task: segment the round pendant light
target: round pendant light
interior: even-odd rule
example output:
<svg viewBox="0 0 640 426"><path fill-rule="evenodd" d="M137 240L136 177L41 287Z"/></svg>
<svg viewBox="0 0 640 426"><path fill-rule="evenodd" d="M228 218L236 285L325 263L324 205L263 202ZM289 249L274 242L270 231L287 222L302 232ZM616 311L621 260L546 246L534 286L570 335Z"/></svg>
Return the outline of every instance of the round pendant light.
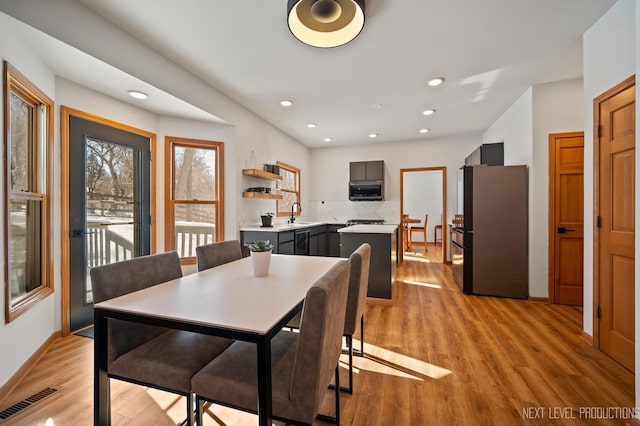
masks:
<svg viewBox="0 0 640 426"><path fill-rule="evenodd" d="M302 42L311 46L325 48L341 46L354 39L361 31L364 25L365 19L364 13L365 9L365 0L288 0L288 26L293 35Z"/></svg>

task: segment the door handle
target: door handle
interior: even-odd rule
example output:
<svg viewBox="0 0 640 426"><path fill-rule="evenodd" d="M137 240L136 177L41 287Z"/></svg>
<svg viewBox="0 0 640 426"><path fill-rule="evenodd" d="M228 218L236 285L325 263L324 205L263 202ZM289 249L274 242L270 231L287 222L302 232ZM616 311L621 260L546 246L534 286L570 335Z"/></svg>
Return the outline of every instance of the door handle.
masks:
<svg viewBox="0 0 640 426"><path fill-rule="evenodd" d="M569 232L574 232L577 230L573 229L568 229L564 227L558 227L557 230L558 233L563 234Z"/></svg>
<svg viewBox="0 0 640 426"><path fill-rule="evenodd" d="M80 237L86 235L95 234L95 231L91 231L89 232L85 231L82 229L76 229L72 230L72 236L75 237Z"/></svg>

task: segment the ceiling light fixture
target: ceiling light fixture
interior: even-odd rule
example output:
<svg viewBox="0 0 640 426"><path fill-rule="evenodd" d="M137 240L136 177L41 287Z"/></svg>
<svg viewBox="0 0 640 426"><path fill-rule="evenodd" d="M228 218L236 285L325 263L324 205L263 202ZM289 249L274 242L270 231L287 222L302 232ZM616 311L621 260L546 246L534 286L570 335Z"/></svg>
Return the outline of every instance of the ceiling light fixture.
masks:
<svg viewBox="0 0 640 426"><path fill-rule="evenodd" d="M280 100L280 105L284 107L289 107L293 105L293 102L290 100L282 100L281 102Z"/></svg>
<svg viewBox="0 0 640 426"><path fill-rule="evenodd" d="M429 129L420 129L419 132L423 134L427 133L431 130Z"/></svg>
<svg viewBox="0 0 640 426"><path fill-rule="evenodd" d="M140 91L134 90L129 90L127 93L132 97L138 99L147 99L148 97L148 95L147 94Z"/></svg>
<svg viewBox="0 0 640 426"><path fill-rule="evenodd" d="M378 134L376 133L371 133L370 135L369 133L369 138L374 138L378 137Z"/></svg>
<svg viewBox="0 0 640 426"><path fill-rule="evenodd" d="M439 77L437 78L431 79L428 83L429 86L433 87L441 85L444 81L444 78Z"/></svg>
<svg viewBox="0 0 640 426"><path fill-rule="evenodd" d="M330 138L324 138L324 141L326 142L330 142L333 140Z"/></svg>
<svg viewBox="0 0 640 426"><path fill-rule="evenodd" d="M365 22L365 0L288 0L288 26L293 35L302 42L313 47L329 48L343 45L354 39L361 31Z"/></svg>
<svg viewBox="0 0 640 426"><path fill-rule="evenodd" d="M434 114L437 111L434 109L428 109L424 111L423 110L423 115L428 115L426 116Z"/></svg>
<svg viewBox="0 0 640 426"><path fill-rule="evenodd" d="M305 126L309 128L310 128L310 129L318 127L317 126L317 124L313 123L309 123Z"/></svg>

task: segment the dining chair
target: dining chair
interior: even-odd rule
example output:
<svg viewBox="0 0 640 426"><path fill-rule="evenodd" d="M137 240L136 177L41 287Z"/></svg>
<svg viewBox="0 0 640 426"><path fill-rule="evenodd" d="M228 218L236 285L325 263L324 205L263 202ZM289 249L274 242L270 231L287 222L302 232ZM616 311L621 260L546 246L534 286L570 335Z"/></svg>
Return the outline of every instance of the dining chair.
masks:
<svg viewBox="0 0 640 426"><path fill-rule="evenodd" d="M434 226L434 244L437 244L439 240L441 242L442 242L443 234L442 236L443 227L442 222L443 224L442 215L441 213L441 219L440 224ZM440 231L440 237L438 240L438 231Z"/></svg>
<svg viewBox="0 0 640 426"><path fill-rule="evenodd" d="M108 318L107 333L107 372L109 377L175 393L186 397L187 405L187 424L193 424L193 400L191 392L191 377L211 360L232 344L232 340L178 330L173 330L156 326ZM90 272L94 302L97 303L182 277L182 272L178 254L173 251L165 253L135 258L92 268Z"/></svg>
<svg viewBox="0 0 640 426"><path fill-rule="evenodd" d="M239 241L237 240L229 240L227 241L216 242L209 244L196 247L196 255L198 271L202 271L208 269L243 258L243 250Z"/></svg>
<svg viewBox="0 0 640 426"><path fill-rule="evenodd" d="M316 281L308 291L304 301L301 327L298 333L282 330L271 340L272 408L273 419L311 425L316 417L337 424L340 420L340 391L335 392L335 418L318 414L320 405L333 375L339 388L338 365L342 343L342 333L345 317L350 268L346 261L340 261ZM207 365L192 378L192 391L196 396L196 409L198 424L202 424L203 403L207 401L233 407L244 411L255 412L257 400L257 385L256 344L237 341Z"/></svg>
<svg viewBox="0 0 640 426"><path fill-rule="evenodd" d="M349 385L339 389L352 395L353 389L353 357L354 353L353 344L353 336L360 330L360 350L355 353L359 356L364 356L364 315L369 278L371 250L371 246L367 243L363 243L349 256L350 272L350 277L343 336L344 336L347 346L346 351L348 355L349 375ZM290 328L296 329L300 327L301 314L298 314L285 326Z"/></svg>
<svg viewBox="0 0 640 426"><path fill-rule="evenodd" d="M424 224L421 226L411 226L410 229L410 243L413 244L413 240L412 240L414 231L415 232L419 232L423 234L423 239L424 243L425 251L428 251L427 236L428 214L425 214Z"/></svg>

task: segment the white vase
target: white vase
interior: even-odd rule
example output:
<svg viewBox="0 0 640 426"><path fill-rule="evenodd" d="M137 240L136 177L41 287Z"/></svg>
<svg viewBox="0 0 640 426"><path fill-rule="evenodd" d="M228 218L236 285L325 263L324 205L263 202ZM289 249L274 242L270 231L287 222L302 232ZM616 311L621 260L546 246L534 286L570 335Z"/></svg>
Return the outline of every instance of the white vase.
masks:
<svg viewBox="0 0 640 426"><path fill-rule="evenodd" d="M251 256L253 267L254 275L257 277L267 276L269 273L270 262L271 258L272 250L261 252L251 252Z"/></svg>

